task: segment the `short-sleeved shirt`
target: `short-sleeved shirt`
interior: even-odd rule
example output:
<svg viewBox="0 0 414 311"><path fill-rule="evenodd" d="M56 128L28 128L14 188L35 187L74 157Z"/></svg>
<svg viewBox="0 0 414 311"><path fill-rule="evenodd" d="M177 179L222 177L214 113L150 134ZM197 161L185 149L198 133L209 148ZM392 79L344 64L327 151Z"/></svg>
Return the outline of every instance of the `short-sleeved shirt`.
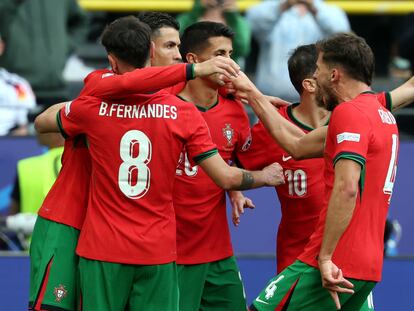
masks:
<svg viewBox="0 0 414 311"><path fill-rule="evenodd" d="M397 158L399 145L398 132L395 120L391 112L384 108L383 97L370 93L362 93L354 99L340 104L333 111L328 129L324 159L325 157L325 197L320 219L316 230L299 259L310 265L318 267L317 258L321 246L329 199L331 195L334 183L334 173L335 163L342 159L350 159L361 165L361 175L359 183L359 190L353 215L348 227L342 235L333 254L332 260L342 270L345 277L373 281L380 281L383 259L383 245L384 227L393 188L397 166Z"/></svg>
<svg viewBox="0 0 414 311"><path fill-rule="evenodd" d="M68 225L80 230L82 226L85 215L89 191L89 187L91 168L91 161L85 137L79 137L75 138L69 137L65 140L64 152L62 158L62 168L56 181L44 201L39 211L39 215L50 220ZM84 81L84 87L81 92L80 96L93 95L101 98L120 97L129 94L135 90L137 92L144 92L156 90L169 85L192 78L191 67L187 64L179 64L166 68L158 67L138 69L123 75L115 75L111 70L105 69L95 70L86 77Z"/></svg>
<svg viewBox="0 0 414 311"><path fill-rule="evenodd" d="M274 140L261 122L259 122L252 127L252 143L250 148L239 156L239 160L244 168L251 170L261 169L266 166L274 162L278 162L283 168L286 183L282 185L275 187L280 202L282 215L277 234L277 247L276 251L277 259L277 269L278 273L294 262L303 250L307 243L317 224L322 206L324 186L323 179L323 171L324 163L322 158L319 158L296 161L281 147ZM293 112L297 104L280 108L279 113L286 119L298 127L304 132L307 133L313 129L296 119Z"/></svg>
<svg viewBox="0 0 414 311"><path fill-rule="evenodd" d="M86 138L83 134L78 137L72 138L65 140L64 151L62 155L62 167L56 180L43 202L38 214L42 217L49 220L71 226L79 230L81 229L84 220L88 198L91 167L91 162L87 145Z"/></svg>
<svg viewBox="0 0 414 311"><path fill-rule="evenodd" d="M180 153L185 143L190 158L196 163L216 153L217 149L212 142L205 122L194 106L162 91L154 94L142 95L133 95L125 99L114 102L105 102L93 97L81 97L67 105L58 114L58 119L63 135L73 137L84 133L87 137L93 165L88 209L79 240L77 252L80 256L90 259L128 264L163 264L176 260L176 229L172 195L175 173Z"/></svg>
<svg viewBox="0 0 414 311"><path fill-rule="evenodd" d="M226 206L225 191L216 185L200 166L193 166L189 163L187 154L183 151L176 172L176 178L174 188L174 207L176 211L177 227L177 238L178 264L197 264L210 262L230 257L233 253L226 213ZM217 103L208 110L198 107L209 128L213 141L217 146L219 153L226 162L231 164L239 154L244 152L249 146L251 139L249 121L243 105L237 101L225 98L219 95Z"/></svg>

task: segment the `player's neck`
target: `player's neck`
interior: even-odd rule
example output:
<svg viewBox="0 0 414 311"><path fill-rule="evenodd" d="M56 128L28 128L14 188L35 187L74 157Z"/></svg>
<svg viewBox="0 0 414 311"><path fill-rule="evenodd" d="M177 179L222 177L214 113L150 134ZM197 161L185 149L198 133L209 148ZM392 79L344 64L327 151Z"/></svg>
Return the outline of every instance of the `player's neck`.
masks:
<svg viewBox="0 0 414 311"><path fill-rule="evenodd" d="M371 87L366 84L366 83L359 81L358 81L351 79L346 79L342 82L338 83L338 84L335 89L336 92L340 103L343 102L349 101L355 98L362 93L371 90Z"/></svg>
<svg viewBox="0 0 414 311"><path fill-rule="evenodd" d="M312 95L301 95L301 101L299 105L295 107L292 111L294 117L302 123L307 125L312 128L317 128L324 125L328 122L330 116L330 112L323 108L318 106L315 101Z"/></svg>
<svg viewBox="0 0 414 311"><path fill-rule="evenodd" d="M217 88L214 88L204 81L200 79L196 79L191 81L187 82L186 86L178 95L182 97L186 100L192 102L196 105L207 109L211 107L217 103L218 96L218 92Z"/></svg>

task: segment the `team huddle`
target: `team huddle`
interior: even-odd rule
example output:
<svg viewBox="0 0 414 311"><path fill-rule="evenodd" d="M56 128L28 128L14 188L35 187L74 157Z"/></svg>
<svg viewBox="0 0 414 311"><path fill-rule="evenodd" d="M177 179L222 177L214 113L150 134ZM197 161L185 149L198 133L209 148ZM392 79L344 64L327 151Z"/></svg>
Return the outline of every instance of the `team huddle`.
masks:
<svg viewBox="0 0 414 311"><path fill-rule="evenodd" d="M198 22L187 28L180 39L178 23L170 16L162 13L141 13L138 18L130 16L117 19L104 29L102 39L111 69L96 70L86 77L80 96L70 102L54 105L37 117L35 125L38 132L60 132L66 139L60 174L40 209L31 244L31 277L29 310L184 310L373 310L371 291L381 278L384 226L396 176L399 143L396 122L390 111L408 105L414 98L413 78L390 93L373 93L370 87L374 69L374 58L371 50L362 38L349 34L339 34L311 45L300 46L291 54L288 64L291 81L300 96L300 104L286 105L283 101L263 95L231 58L234 32L222 23ZM253 203L238 190L274 185L281 203L282 217L277 236L277 274L248 308L239 271L232 247L226 214L226 189L233 206L233 221L237 226L244 208L253 207ZM251 128L242 102L247 102L261 120Z"/></svg>

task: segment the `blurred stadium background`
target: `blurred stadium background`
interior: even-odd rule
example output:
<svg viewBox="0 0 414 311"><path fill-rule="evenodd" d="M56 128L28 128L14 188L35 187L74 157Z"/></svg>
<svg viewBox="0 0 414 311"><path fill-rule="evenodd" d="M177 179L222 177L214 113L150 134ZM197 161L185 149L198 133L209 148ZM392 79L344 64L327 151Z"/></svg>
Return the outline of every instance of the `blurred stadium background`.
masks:
<svg viewBox="0 0 414 311"><path fill-rule="evenodd" d="M393 257L387 258L384 265L383 280L374 291L374 300L376 311L399 310L412 310L411 295L414 276L414 213L411 207L414 197L412 186L414 146L414 108L408 107L396 114L401 133L401 143L397 182L395 188L391 206L390 217L398 220L402 228L402 235ZM233 243L245 284L247 297L250 302L275 272L275 235L280 218L280 214L276 196L273 189L267 188L245 192L255 202L256 210L246 212L239 227L235 229L231 223ZM377 75L374 82L374 90L390 90L401 83L411 74L407 68L399 68L390 62L390 47L393 42L394 27L401 17L414 12L414 1L331 1L326 2L338 5L347 12L353 31L367 39L374 51L377 61ZM147 10L169 12L173 15L190 9L193 1L181 0L153 0L149 1L131 0L104 1L98 0L79 0L80 5L89 12L92 20L88 43L79 48L78 56L87 66L98 68L106 65L106 54L99 44L98 37L105 24L116 17ZM0 310L26 310L29 281L29 260L26 252L2 251L0 255ZM0 137L0 213L5 215L9 206L10 196L16 172L16 164L18 160L30 156L41 154L45 150L36 141L34 137L13 137ZM71 97L76 97L82 86L82 77L74 75L68 78ZM258 48L256 43L252 41L252 52L246 63L246 71L252 75L254 71ZM243 11L261 1L255 0L238 0L239 8Z"/></svg>

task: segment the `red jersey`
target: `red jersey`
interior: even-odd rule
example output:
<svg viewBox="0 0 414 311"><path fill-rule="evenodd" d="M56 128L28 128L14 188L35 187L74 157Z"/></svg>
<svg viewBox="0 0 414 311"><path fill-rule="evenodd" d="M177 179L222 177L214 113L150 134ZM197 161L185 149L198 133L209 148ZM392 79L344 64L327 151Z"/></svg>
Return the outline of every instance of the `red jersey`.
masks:
<svg viewBox="0 0 414 311"><path fill-rule="evenodd" d="M293 263L303 250L315 228L318 221L323 198L320 194L324 192L323 175L324 159L312 159L297 161L295 160L275 142L262 123L259 122L252 127L252 143L250 148L244 153L240 154L239 159L243 167L250 170L258 170L274 162L278 162L283 167L286 183L275 188L280 202L282 215L277 234L277 247L276 251L277 259L277 272L279 273L289 265ZM306 133L314 129L305 125L295 118L292 111L296 105L281 107L278 112L286 119L300 128Z"/></svg>
<svg viewBox="0 0 414 311"><path fill-rule="evenodd" d="M399 144L398 131L394 116L380 104L378 95L364 92L351 101L342 103L333 111L328 130L324 157L325 161L325 191L323 208L317 228L299 259L310 265L318 267L317 258L321 246L328 205L334 183L334 165L340 159L352 159L361 165L361 171L360 186L353 215L348 227L342 235L335 249L332 260L343 272L345 277L380 282L383 258L383 247L384 227L395 178L398 148Z"/></svg>
<svg viewBox="0 0 414 311"><path fill-rule="evenodd" d="M225 191L216 185L200 166L191 166L185 153L182 153L176 172L176 178L174 186L174 207L176 212L177 228L177 264L197 264L210 262L226 258L233 254L226 213ZM249 120L243 106L240 102L224 98L219 95L217 104L207 110L202 108L198 107L209 128L213 142L217 145L218 150L223 159L228 163L233 162L236 156L248 147L251 139L250 134Z"/></svg>
<svg viewBox="0 0 414 311"><path fill-rule="evenodd" d="M39 215L44 218L73 227L80 230L82 226L85 215L89 191L91 164L90 156L85 143L82 139L67 138L65 142L64 152L62 156L62 167L57 179L46 197L39 211ZM88 75L84 81L85 85L80 95L91 95L106 99L111 97L118 98L127 94L152 91L192 78L191 64L178 64L167 67L154 67L139 69L133 71L122 75L116 75L111 71L107 69L96 70Z"/></svg>
<svg viewBox="0 0 414 311"><path fill-rule="evenodd" d="M82 97L63 107L58 116L63 134L73 138L82 133L87 135L92 162L92 174L90 194L87 212L78 243L77 252L80 256L96 260L129 264L163 264L176 260L176 228L172 197L175 171L181 150L186 143L190 158L197 162L217 152L215 145L211 141L207 126L195 107L163 91L149 95L133 95L115 102L105 102L93 97Z"/></svg>

